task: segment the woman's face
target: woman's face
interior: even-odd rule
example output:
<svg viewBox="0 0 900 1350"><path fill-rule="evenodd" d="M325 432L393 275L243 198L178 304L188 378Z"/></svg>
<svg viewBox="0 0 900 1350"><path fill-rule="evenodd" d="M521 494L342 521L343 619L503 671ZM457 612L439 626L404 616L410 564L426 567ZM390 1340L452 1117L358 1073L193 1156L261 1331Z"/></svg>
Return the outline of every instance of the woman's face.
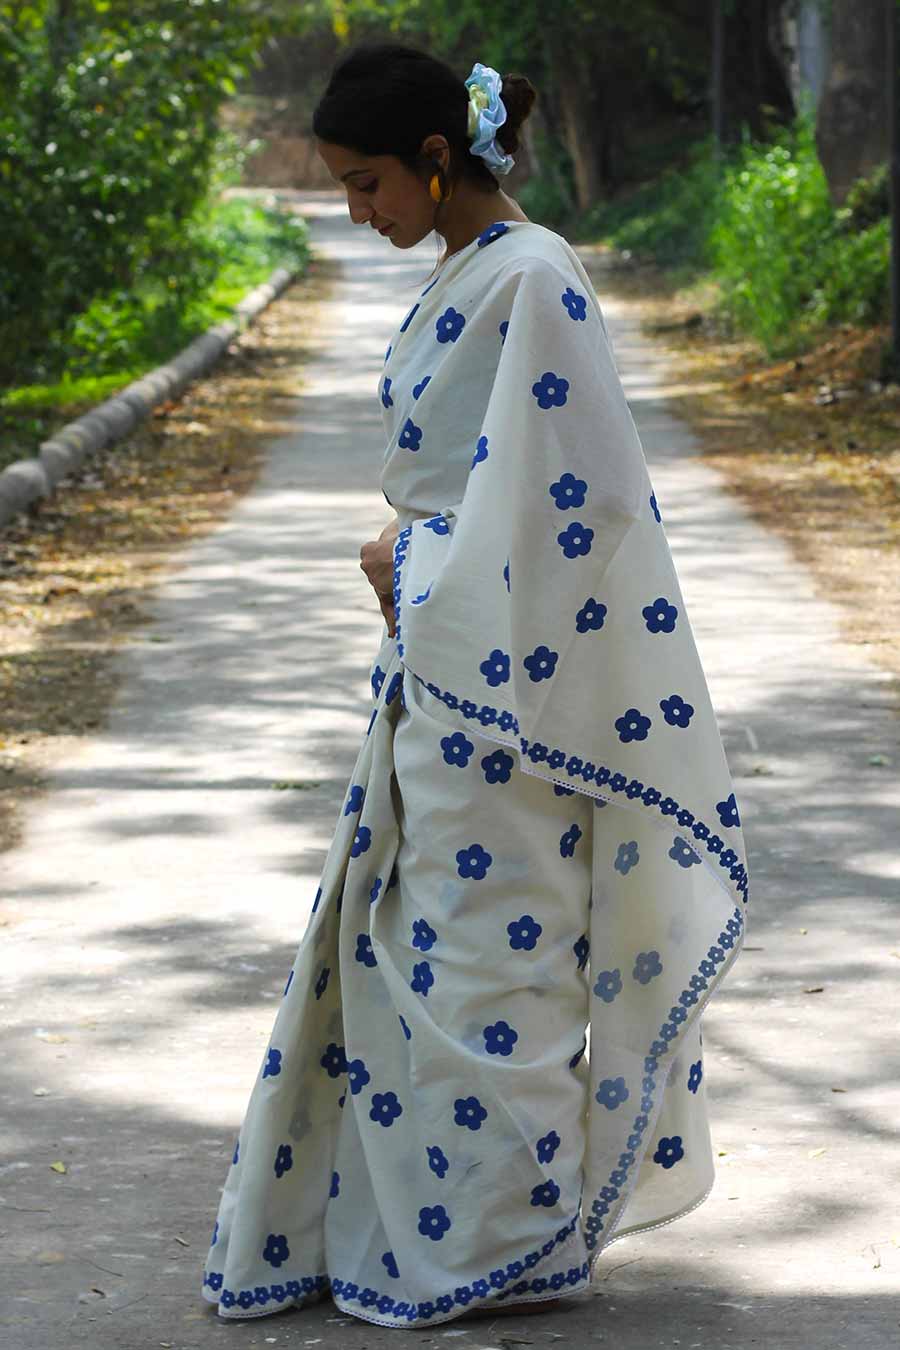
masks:
<svg viewBox="0 0 900 1350"><path fill-rule="evenodd" d="M369 156L317 138L316 145L317 151L335 182L346 189L350 216L355 224L367 224L374 229L385 227L385 235L399 248L413 247L433 230L435 204L431 199L427 186L392 155Z"/></svg>

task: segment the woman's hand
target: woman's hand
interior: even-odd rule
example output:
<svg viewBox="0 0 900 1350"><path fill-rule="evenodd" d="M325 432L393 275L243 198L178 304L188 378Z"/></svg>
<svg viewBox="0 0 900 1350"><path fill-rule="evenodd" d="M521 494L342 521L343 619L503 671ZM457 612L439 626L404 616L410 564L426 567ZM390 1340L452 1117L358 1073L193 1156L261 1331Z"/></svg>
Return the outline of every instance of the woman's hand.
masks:
<svg viewBox="0 0 900 1350"><path fill-rule="evenodd" d="M360 549L361 567L375 591L391 637L395 636L395 620L393 600L393 550L394 542L399 532L399 519L395 519L383 529L377 540L364 543Z"/></svg>

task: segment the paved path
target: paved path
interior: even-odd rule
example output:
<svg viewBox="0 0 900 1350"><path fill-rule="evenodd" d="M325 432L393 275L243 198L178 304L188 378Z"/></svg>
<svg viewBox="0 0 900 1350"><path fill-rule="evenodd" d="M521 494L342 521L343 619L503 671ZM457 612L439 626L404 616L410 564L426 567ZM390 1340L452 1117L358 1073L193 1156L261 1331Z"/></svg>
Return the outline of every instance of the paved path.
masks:
<svg viewBox="0 0 900 1350"><path fill-rule="evenodd" d="M434 238L408 254L348 219L342 196L304 193L315 244L344 265L318 355L295 402L295 432L275 442L260 482L215 532L183 549L159 583L150 619L118 653L126 672L106 728L56 772L49 795L31 808L24 845L0 860L5 913L2 1002L6 1088L0 1155L0 1342L6 1350L136 1350L270 1344L344 1350L430 1340L472 1346L605 1342L619 1350L671 1347L896 1347L900 1333L900 1197L898 1145L898 723L895 685L837 637L837 614L779 540L754 523L704 462L675 408L660 400L663 360L599 286L623 380L641 435L732 767L748 845L751 887L746 951L704 1018L704 1048L718 1179L708 1202L675 1224L613 1243L599 1263L595 1296L555 1314L473 1321L405 1333L337 1319L331 1304L226 1327L197 1292L219 1190L370 712L367 672L382 635L382 617L359 565L359 545L392 517L378 486L382 449L376 385L390 330L415 297L438 255Z"/></svg>

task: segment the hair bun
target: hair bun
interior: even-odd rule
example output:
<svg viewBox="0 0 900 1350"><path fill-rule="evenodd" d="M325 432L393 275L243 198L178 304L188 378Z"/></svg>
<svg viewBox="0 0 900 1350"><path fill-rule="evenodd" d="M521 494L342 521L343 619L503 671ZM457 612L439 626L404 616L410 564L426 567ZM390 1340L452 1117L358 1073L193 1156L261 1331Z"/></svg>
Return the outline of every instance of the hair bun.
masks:
<svg viewBox="0 0 900 1350"><path fill-rule="evenodd" d="M537 97L537 90L526 76L515 74L509 74L502 77L501 97L507 112L507 119L497 132L496 139L507 153L514 154L520 149L519 130L531 111Z"/></svg>

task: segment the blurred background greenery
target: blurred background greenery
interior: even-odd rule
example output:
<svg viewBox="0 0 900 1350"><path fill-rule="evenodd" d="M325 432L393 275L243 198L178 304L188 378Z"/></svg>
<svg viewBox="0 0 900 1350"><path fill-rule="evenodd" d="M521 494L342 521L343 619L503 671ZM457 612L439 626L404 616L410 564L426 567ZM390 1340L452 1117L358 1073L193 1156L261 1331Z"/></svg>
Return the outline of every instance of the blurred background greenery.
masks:
<svg viewBox="0 0 900 1350"><path fill-rule="evenodd" d="M334 188L314 153L307 126L332 64L349 43L374 36L414 42L450 62L464 79L475 61L528 75L539 91L520 162L504 185L531 217L576 241L597 240L654 260L683 277L714 280L722 320L757 340L769 355L799 351L829 324L885 324L889 294L888 87L883 4L831 0L560 0L552 7L529 0L306 0L45 0L0 2L0 415L40 438L48 410L94 401L170 356L282 262L302 269L310 253L304 221L254 200L230 199L224 189L242 183L275 187Z"/></svg>

